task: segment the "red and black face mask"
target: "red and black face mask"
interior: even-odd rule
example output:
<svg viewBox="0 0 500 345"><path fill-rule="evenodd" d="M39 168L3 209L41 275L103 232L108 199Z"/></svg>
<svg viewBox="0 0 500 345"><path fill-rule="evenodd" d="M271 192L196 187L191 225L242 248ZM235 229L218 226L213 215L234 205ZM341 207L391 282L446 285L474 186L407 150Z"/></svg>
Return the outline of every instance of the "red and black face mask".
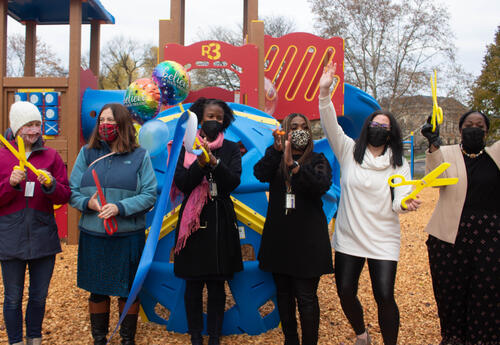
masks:
<svg viewBox="0 0 500 345"><path fill-rule="evenodd" d="M118 134L118 126L117 124L113 124L103 123L104 124L100 124L98 129L101 137L104 141L108 142L112 142L117 138Z"/></svg>

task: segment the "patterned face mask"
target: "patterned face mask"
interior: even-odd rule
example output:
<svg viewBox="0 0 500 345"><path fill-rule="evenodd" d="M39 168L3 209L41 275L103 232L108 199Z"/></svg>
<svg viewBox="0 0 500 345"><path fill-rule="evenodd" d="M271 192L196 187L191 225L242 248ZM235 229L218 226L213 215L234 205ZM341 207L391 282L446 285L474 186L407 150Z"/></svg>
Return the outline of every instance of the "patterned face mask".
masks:
<svg viewBox="0 0 500 345"><path fill-rule="evenodd" d="M99 133L102 139L106 141L107 142L111 142L115 140L117 138L118 134L118 125L116 124L112 124L104 123L99 125Z"/></svg>
<svg viewBox="0 0 500 345"><path fill-rule="evenodd" d="M291 132L291 139L292 147L295 149L303 151L307 146L309 143L311 139L310 133L305 130L299 129Z"/></svg>
<svg viewBox="0 0 500 345"><path fill-rule="evenodd" d="M38 126L24 126L18 131L18 135L22 137L25 142L28 142L32 144L32 145L37 141L41 134L41 128L38 124Z"/></svg>

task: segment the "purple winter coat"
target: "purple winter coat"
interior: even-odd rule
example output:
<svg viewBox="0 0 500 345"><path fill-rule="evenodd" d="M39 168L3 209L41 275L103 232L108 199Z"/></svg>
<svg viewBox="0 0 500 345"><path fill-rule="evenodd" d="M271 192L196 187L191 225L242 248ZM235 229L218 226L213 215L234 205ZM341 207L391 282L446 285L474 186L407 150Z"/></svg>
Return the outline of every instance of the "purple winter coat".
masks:
<svg viewBox="0 0 500 345"><path fill-rule="evenodd" d="M17 159L7 148L0 147L0 260L9 260L14 259L29 260L55 254L61 251L54 214L53 204L64 204L68 202L70 197L70 190L65 165L56 150L44 146L41 138L32 146L32 153L27 160L38 169L43 169L49 171L55 180L51 187L47 188L39 183L36 176L31 170L27 169L27 179L23 180L18 186L13 187L8 183L14 166L20 163ZM35 181L34 197L24 197L26 181ZM11 142L12 146L17 147L16 142Z"/></svg>

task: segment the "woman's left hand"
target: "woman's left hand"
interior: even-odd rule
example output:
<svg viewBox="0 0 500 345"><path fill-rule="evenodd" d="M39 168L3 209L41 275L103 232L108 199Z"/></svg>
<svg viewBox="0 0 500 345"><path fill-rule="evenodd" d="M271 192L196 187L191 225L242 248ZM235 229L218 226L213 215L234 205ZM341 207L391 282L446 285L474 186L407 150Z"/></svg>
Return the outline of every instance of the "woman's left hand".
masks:
<svg viewBox="0 0 500 345"><path fill-rule="evenodd" d="M291 137L291 133L289 133L288 138L289 139L285 141L284 160L286 167L290 168L293 164L294 162L292 152ZM295 174L299 171L300 167L299 165L292 170L288 172Z"/></svg>
<svg viewBox="0 0 500 345"><path fill-rule="evenodd" d="M47 170L39 169L39 170L44 172L49 178L48 180L43 174L39 174L37 177L38 181L43 185L48 188L49 188L53 185L54 181L54 179L52 175Z"/></svg>
<svg viewBox="0 0 500 345"><path fill-rule="evenodd" d="M116 204L110 203L108 203L101 208L101 212L98 215L99 218L103 219L107 219L112 217L118 215L119 211L119 210Z"/></svg>
<svg viewBox="0 0 500 345"><path fill-rule="evenodd" d="M406 202L407 207L406 210L411 211L416 211L420 206L422 202L421 200L415 199L410 199L406 200Z"/></svg>
<svg viewBox="0 0 500 345"><path fill-rule="evenodd" d="M208 155L209 159L208 165L209 163L211 166L215 166L217 163L217 159L212 153L209 147L209 144L205 137L201 142L201 146L204 148ZM203 166L207 163L205 160L205 155L203 152L198 158L199 161L201 166Z"/></svg>

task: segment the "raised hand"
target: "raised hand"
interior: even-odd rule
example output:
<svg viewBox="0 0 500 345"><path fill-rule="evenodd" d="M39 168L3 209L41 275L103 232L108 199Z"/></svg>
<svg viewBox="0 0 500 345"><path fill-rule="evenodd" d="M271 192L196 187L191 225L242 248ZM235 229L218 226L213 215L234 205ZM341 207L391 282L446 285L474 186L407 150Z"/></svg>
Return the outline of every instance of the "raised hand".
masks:
<svg viewBox="0 0 500 345"><path fill-rule="evenodd" d="M439 124L436 123L436 127L434 133L432 130L433 127L431 123L431 116L429 116L426 123L422 126L421 133L428 141L429 143L429 148L431 153L440 147L442 143L442 141L439 135Z"/></svg>
<svg viewBox="0 0 500 345"><path fill-rule="evenodd" d="M272 134L274 138L274 148L278 151L282 151L283 149L282 138L283 134L282 134L283 132L278 129L275 129Z"/></svg>
<svg viewBox="0 0 500 345"><path fill-rule="evenodd" d="M321 97L328 96L330 92L330 88L333 83L334 78L335 80L336 67L336 63L330 62L323 68L323 73L321 77L319 82L320 94Z"/></svg>

